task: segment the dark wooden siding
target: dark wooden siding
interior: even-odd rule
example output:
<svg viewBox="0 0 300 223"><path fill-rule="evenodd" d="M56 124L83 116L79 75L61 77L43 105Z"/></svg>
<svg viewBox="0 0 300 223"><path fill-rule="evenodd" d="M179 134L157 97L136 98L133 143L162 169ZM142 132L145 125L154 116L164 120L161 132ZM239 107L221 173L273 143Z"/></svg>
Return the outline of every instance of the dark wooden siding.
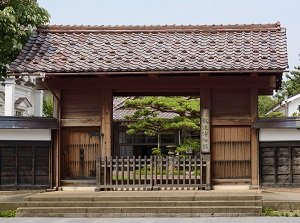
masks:
<svg viewBox="0 0 300 223"><path fill-rule="evenodd" d="M50 161L51 155L50 146L50 142L27 142L18 141L12 142L0 141L0 188L16 188L14 189L23 188L50 188L51 184Z"/></svg>
<svg viewBox="0 0 300 223"><path fill-rule="evenodd" d="M90 90L86 89L82 90L81 89L71 90L70 89L62 91L62 118L64 119L89 118L99 118L100 116L100 91L98 90Z"/></svg>
<svg viewBox="0 0 300 223"><path fill-rule="evenodd" d="M263 186L269 186L273 187L284 186L282 187L297 186L297 188L300 184L300 142L299 141L295 142L260 142L260 184Z"/></svg>
<svg viewBox="0 0 300 223"><path fill-rule="evenodd" d="M231 119L242 118L250 118L250 91L247 89L213 89L212 94L212 110L211 108L213 118L227 118Z"/></svg>

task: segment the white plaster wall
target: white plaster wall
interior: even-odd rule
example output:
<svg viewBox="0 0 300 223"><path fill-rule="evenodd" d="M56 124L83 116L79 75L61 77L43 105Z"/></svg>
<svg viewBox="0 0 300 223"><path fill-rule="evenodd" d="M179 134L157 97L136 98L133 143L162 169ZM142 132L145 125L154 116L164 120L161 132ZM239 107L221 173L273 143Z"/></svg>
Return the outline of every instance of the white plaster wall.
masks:
<svg viewBox="0 0 300 223"><path fill-rule="evenodd" d="M259 134L259 141L300 141L300 130L294 129L260 129Z"/></svg>
<svg viewBox="0 0 300 223"><path fill-rule="evenodd" d="M292 116L293 113L296 112L298 113L299 112L298 109L298 105L300 105L300 97L292 101L287 105L289 105L288 110L289 108L288 113L289 114L287 115Z"/></svg>
<svg viewBox="0 0 300 223"><path fill-rule="evenodd" d="M15 86L15 101L21 97L25 97L29 100L32 105L32 107L28 108L26 107L23 115L26 116L32 116L34 113L34 91L32 87L24 85L24 82L22 82L18 85L17 83ZM3 116L4 116L5 112L4 114L5 108L3 103L3 106L0 106L0 115ZM5 91L5 87L2 85L3 81L0 81L0 91L6 92Z"/></svg>
<svg viewBox="0 0 300 223"><path fill-rule="evenodd" d="M20 141L22 140L27 141L31 140L46 141L50 141L51 139L51 130L47 129L0 129L0 140L9 140Z"/></svg>
<svg viewBox="0 0 300 223"><path fill-rule="evenodd" d="M33 92L33 88L28 86L24 86L23 83L19 85L16 85L15 97L15 101L19 99L21 97L27 98L32 105L32 107L27 108L26 106L25 110L25 113L22 115L27 116L32 116L34 113L34 97L32 93L30 92Z"/></svg>

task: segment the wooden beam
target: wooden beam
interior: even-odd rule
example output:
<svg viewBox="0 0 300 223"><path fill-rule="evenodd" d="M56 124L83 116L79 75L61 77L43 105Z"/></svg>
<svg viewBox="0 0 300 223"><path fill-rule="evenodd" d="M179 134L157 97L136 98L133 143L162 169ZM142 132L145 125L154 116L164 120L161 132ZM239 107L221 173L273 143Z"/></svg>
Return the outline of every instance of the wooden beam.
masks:
<svg viewBox="0 0 300 223"><path fill-rule="evenodd" d="M159 74L154 74L150 73L146 75L150 76L148 77L155 78L159 78L159 75L158 77Z"/></svg>
<svg viewBox="0 0 300 223"><path fill-rule="evenodd" d="M231 118L225 119L227 118L218 118L212 117L211 124L214 126L250 126L251 124L251 118L233 118L229 119Z"/></svg>
<svg viewBox="0 0 300 223"><path fill-rule="evenodd" d="M108 78L108 76L104 74L100 74L102 75L98 74L98 75L95 75L100 78L106 78L104 79Z"/></svg>
<svg viewBox="0 0 300 223"><path fill-rule="evenodd" d="M108 156L108 157L112 155L112 133L113 113L113 95L111 90L109 89L101 89L100 92L100 111L101 121L100 119L101 125L101 139L100 156L103 157Z"/></svg>
<svg viewBox="0 0 300 223"><path fill-rule="evenodd" d="M126 77L104 78L63 78L56 80L48 78L45 81L51 89L92 89L90 88L99 89L99 88L106 89L111 88L115 91L122 92L141 91L156 91L161 89L165 89L165 91L172 91L175 89L179 92L184 91L187 89L193 89L199 92L199 88L249 88L268 89L272 90L276 88L276 76L259 76L255 78L248 76L210 76L206 77L194 76L188 76L184 77L180 76L162 76L158 78L140 77ZM37 89L47 89L38 79L37 82Z"/></svg>
<svg viewBox="0 0 300 223"><path fill-rule="evenodd" d="M98 126L100 127L101 122L100 118L98 119L61 119L61 126L64 127L83 127Z"/></svg>
<svg viewBox="0 0 300 223"><path fill-rule="evenodd" d="M251 186L255 188L259 187L259 180L258 182L259 176L259 155L258 153L259 149L258 130L256 129L251 129ZM250 106L251 112L251 124L252 124L257 120L258 116L258 89L252 88L254 89L251 89L250 97L251 107Z"/></svg>

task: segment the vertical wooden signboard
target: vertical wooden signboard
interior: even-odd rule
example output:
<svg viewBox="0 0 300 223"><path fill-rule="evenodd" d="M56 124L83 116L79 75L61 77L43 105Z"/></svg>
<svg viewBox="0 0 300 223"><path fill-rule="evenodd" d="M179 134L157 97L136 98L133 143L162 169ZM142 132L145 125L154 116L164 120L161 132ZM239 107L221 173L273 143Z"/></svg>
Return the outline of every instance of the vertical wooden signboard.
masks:
<svg viewBox="0 0 300 223"><path fill-rule="evenodd" d="M200 129L201 133L200 137L201 141L201 153L210 153L210 110L208 109L201 109L201 131Z"/></svg>

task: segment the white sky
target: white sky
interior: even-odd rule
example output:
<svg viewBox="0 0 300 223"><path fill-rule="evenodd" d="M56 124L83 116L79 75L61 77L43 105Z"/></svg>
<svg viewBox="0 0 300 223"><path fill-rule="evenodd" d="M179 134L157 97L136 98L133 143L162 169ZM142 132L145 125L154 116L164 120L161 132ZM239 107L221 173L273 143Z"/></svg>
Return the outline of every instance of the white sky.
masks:
<svg viewBox="0 0 300 223"><path fill-rule="evenodd" d="M47 9L51 16L51 20L50 24L79 25L163 25L167 24L186 25L192 24L193 25L230 24L275 23L280 20L282 26L287 28L288 53L290 70L294 70L294 66L300 66L299 56L300 52L300 0L38 0L39 5Z"/></svg>

